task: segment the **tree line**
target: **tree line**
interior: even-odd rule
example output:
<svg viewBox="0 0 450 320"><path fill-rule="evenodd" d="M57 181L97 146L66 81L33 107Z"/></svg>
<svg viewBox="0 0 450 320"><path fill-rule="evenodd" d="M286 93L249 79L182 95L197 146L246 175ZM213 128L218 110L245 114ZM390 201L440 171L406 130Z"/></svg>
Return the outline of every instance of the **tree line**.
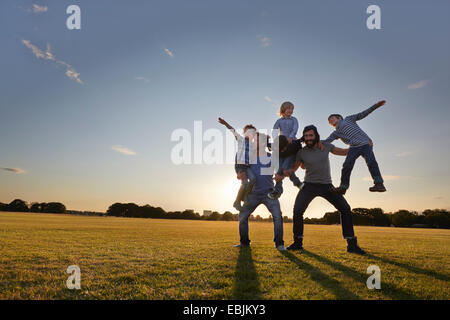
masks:
<svg viewBox="0 0 450 320"><path fill-rule="evenodd" d="M84 215L145 218L166 219L204 220L209 221L238 221L238 214L234 214L228 211L221 213L216 211L212 212L208 215L201 215L193 210L175 211L166 212L163 208L146 205L140 206L134 203L115 203L111 205L105 213L99 212L67 210L65 206L61 202L38 203L37 202L29 204L23 200L17 199L8 204L0 203L0 211L23 212L50 213L62 213ZM432 210L428 209L420 213L414 211L402 210L392 213L386 213L380 208L354 208L352 211L353 220L355 225L372 226L418 227L441 228L450 229L450 211L443 209L436 209ZM323 218L305 218L305 224L316 224L331 225L340 223L340 215L338 211L324 213ZM251 215L249 219L251 221L271 222L273 217L264 218L259 215ZM282 217L284 222L292 222L292 218L286 216Z"/></svg>
<svg viewBox="0 0 450 320"><path fill-rule="evenodd" d="M11 203L7 204L0 202L0 211L21 212L47 213L66 213L66 209L65 205L59 202L39 203L35 202L28 205L28 203L20 199L14 199Z"/></svg>

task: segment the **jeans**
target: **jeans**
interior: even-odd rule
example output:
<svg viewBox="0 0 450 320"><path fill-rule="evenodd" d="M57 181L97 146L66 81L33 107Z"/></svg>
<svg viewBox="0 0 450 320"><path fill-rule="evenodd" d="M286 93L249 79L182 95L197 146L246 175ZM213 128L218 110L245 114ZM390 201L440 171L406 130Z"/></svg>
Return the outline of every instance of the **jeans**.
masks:
<svg viewBox="0 0 450 320"><path fill-rule="evenodd" d="M249 196L249 201L244 205L242 210L239 214L239 223L240 243L244 245L250 245L248 222L249 217L260 204L264 204L270 212L273 218L274 228L274 238L275 246L284 245L283 236L283 224L282 215L278 199L273 200L267 197L267 192L262 193L251 193Z"/></svg>
<svg viewBox="0 0 450 320"><path fill-rule="evenodd" d="M373 179L375 184L383 183L383 179L380 172L379 167L374 155L373 151L373 147L367 144L363 146L350 148L343 165L341 176L341 187L348 189L350 184L350 176L356 160L361 155L365 160L371 175Z"/></svg>
<svg viewBox="0 0 450 320"><path fill-rule="evenodd" d="M295 155L290 155L292 156L284 157L279 159L279 168L277 172L278 175L283 175L283 169L291 169L295 160ZM294 173L293 171L289 177L295 186L299 186L301 182L299 178L295 175L295 171ZM280 194L284 193L283 192L282 181L280 181L275 184L274 191Z"/></svg>
<svg viewBox="0 0 450 320"><path fill-rule="evenodd" d="M294 207L293 224L294 241L298 240L303 237L304 226L303 219L303 215L309 204L317 196L324 198L329 202L340 212L343 237L346 239L354 237L354 233L351 209L349 205L343 196L332 191L332 184L321 184L305 183L304 187L299 192L296 198Z"/></svg>

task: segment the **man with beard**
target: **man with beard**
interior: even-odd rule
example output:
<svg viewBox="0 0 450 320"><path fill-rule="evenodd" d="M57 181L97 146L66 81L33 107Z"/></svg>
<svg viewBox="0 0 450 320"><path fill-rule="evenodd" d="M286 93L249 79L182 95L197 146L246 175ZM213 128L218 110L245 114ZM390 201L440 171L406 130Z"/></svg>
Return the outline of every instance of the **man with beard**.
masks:
<svg viewBox="0 0 450 320"><path fill-rule="evenodd" d="M352 253L365 254L365 251L360 248L357 244L357 239L354 234L351 209L344 197L336 191L332 184L330 169L329 153L344 156L348 153L348 149L337 148L333 144L321 141L324 147L324 151L319 147L320 137L315 126L311 125L304 128L302 138L306 145L306 147L298 151L293 169L287 171L295 171L302 164L306 171L304 180L305 184L298 194L295 201L293 223L294 243L287 248L289 250L303 250L303 232L304 228L303 219L303 215L310 202L317 196L322 197L332 204L340 213L343 236L347 241L347 251ZM291 173L286 171L285 176Z"/></svg>

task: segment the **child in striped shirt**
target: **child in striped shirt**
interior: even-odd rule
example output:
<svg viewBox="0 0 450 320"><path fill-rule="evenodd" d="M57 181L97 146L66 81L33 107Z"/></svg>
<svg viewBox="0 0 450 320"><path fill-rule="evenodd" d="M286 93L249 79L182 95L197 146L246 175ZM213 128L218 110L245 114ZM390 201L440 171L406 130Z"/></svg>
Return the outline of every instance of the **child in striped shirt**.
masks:
<svg viewBox="0 0 450 320"><path fill-rule="evenodd" d="M219 122L229 129L233 134L237 141L237 150L235 160L235 169L238 179L242 180L241 186L236 197L233 207L239 211L243 210L240 202L244 201L244 206L248 201L248 196L251 192L256 181L256 177L249 165L254 161L254 150L255 143L254 141L257 134L256 128L250 124L246 125L243 129L243 135L241 135L230 125L222 118L218 118Z"/></svg>
<svg viewBox="0 0 450 320"><path fill-rule="evenodd" d="M350 148L343 166L341 176L341 183L339 187L334 190L341 194L345 194L350 185L350 176L356 160L360 155L364 158L374 182L374 186L368 189L372 192L384 192L386 191L377 161L373 152L373 145L371 140L367 134L360 128L356 122L366 117L375 110L385 104L385 100L378 102L366 110L354 115L351 115L344 118L339 114L333 114L328 117L328 121L330 125L336 128L336 129L325 141L329 143L337 139L341 139L345 144L350 145Z"/></svg>

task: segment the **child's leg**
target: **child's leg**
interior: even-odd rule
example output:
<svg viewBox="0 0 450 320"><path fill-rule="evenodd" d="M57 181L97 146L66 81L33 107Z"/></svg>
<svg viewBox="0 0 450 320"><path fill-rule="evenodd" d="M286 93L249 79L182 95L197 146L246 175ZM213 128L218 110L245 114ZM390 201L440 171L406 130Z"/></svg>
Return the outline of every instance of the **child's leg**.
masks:
<svg viewBox="0 0 450 320"><path fill-rule="evenodd" d="M292 169L295 158L295 154L291 156L287 157L283 164L284 168L283 169L289 170L287 169ZM299 186L301 185L301 181L300 180L293 171L289 177L295 186Z"/></svg>
<svg viewBox="0 0 450 320"><path fill-rule="evenodd" d="M284 157L280 157L279 160L279 168L277 172L278 175L283 176L283 169L285 168L285 164L286 158ZM283 182L281 181L277 182L276 183L274 189L274 194L275 192L278 196L282 194L283 192L283 186L282 188Z"/></svg>
<svg viewBox="0 0 450 320"><path fill-rule="evenodd" d="M374 181L374 184L383 184L383 179L377 162L375 156L373 152L373 148L369 145L365 145L364 147L363 145L363 150L362 155L365 160L371 175Z"/></svg>
<svg viewBox="0 0 450 320"><path fill-rule="evenodd" d="M236 209L238 204L240 207L240 203L244 198L246 188L246 184L242 183L239 190L234 203L233 205Z"/></svg>
<svg viewBox="0 0 450 320"><path fill-rule="evenodd" d="M355 148L350 148L345 160L343 166L341 174L341 183L340 187L346 189L350 188L349 187L350 181L350 176L356 160L361 154L361 147L353 147Z"/></svg>
<svg viewBox="0 0 450 320"><path fill-rule="evenodd" d="M245 191L242 198L244 202L247 202L248 200L248 196L251 192L256 182L256 177L250 167L246 170L246 178Z"/></svg>

